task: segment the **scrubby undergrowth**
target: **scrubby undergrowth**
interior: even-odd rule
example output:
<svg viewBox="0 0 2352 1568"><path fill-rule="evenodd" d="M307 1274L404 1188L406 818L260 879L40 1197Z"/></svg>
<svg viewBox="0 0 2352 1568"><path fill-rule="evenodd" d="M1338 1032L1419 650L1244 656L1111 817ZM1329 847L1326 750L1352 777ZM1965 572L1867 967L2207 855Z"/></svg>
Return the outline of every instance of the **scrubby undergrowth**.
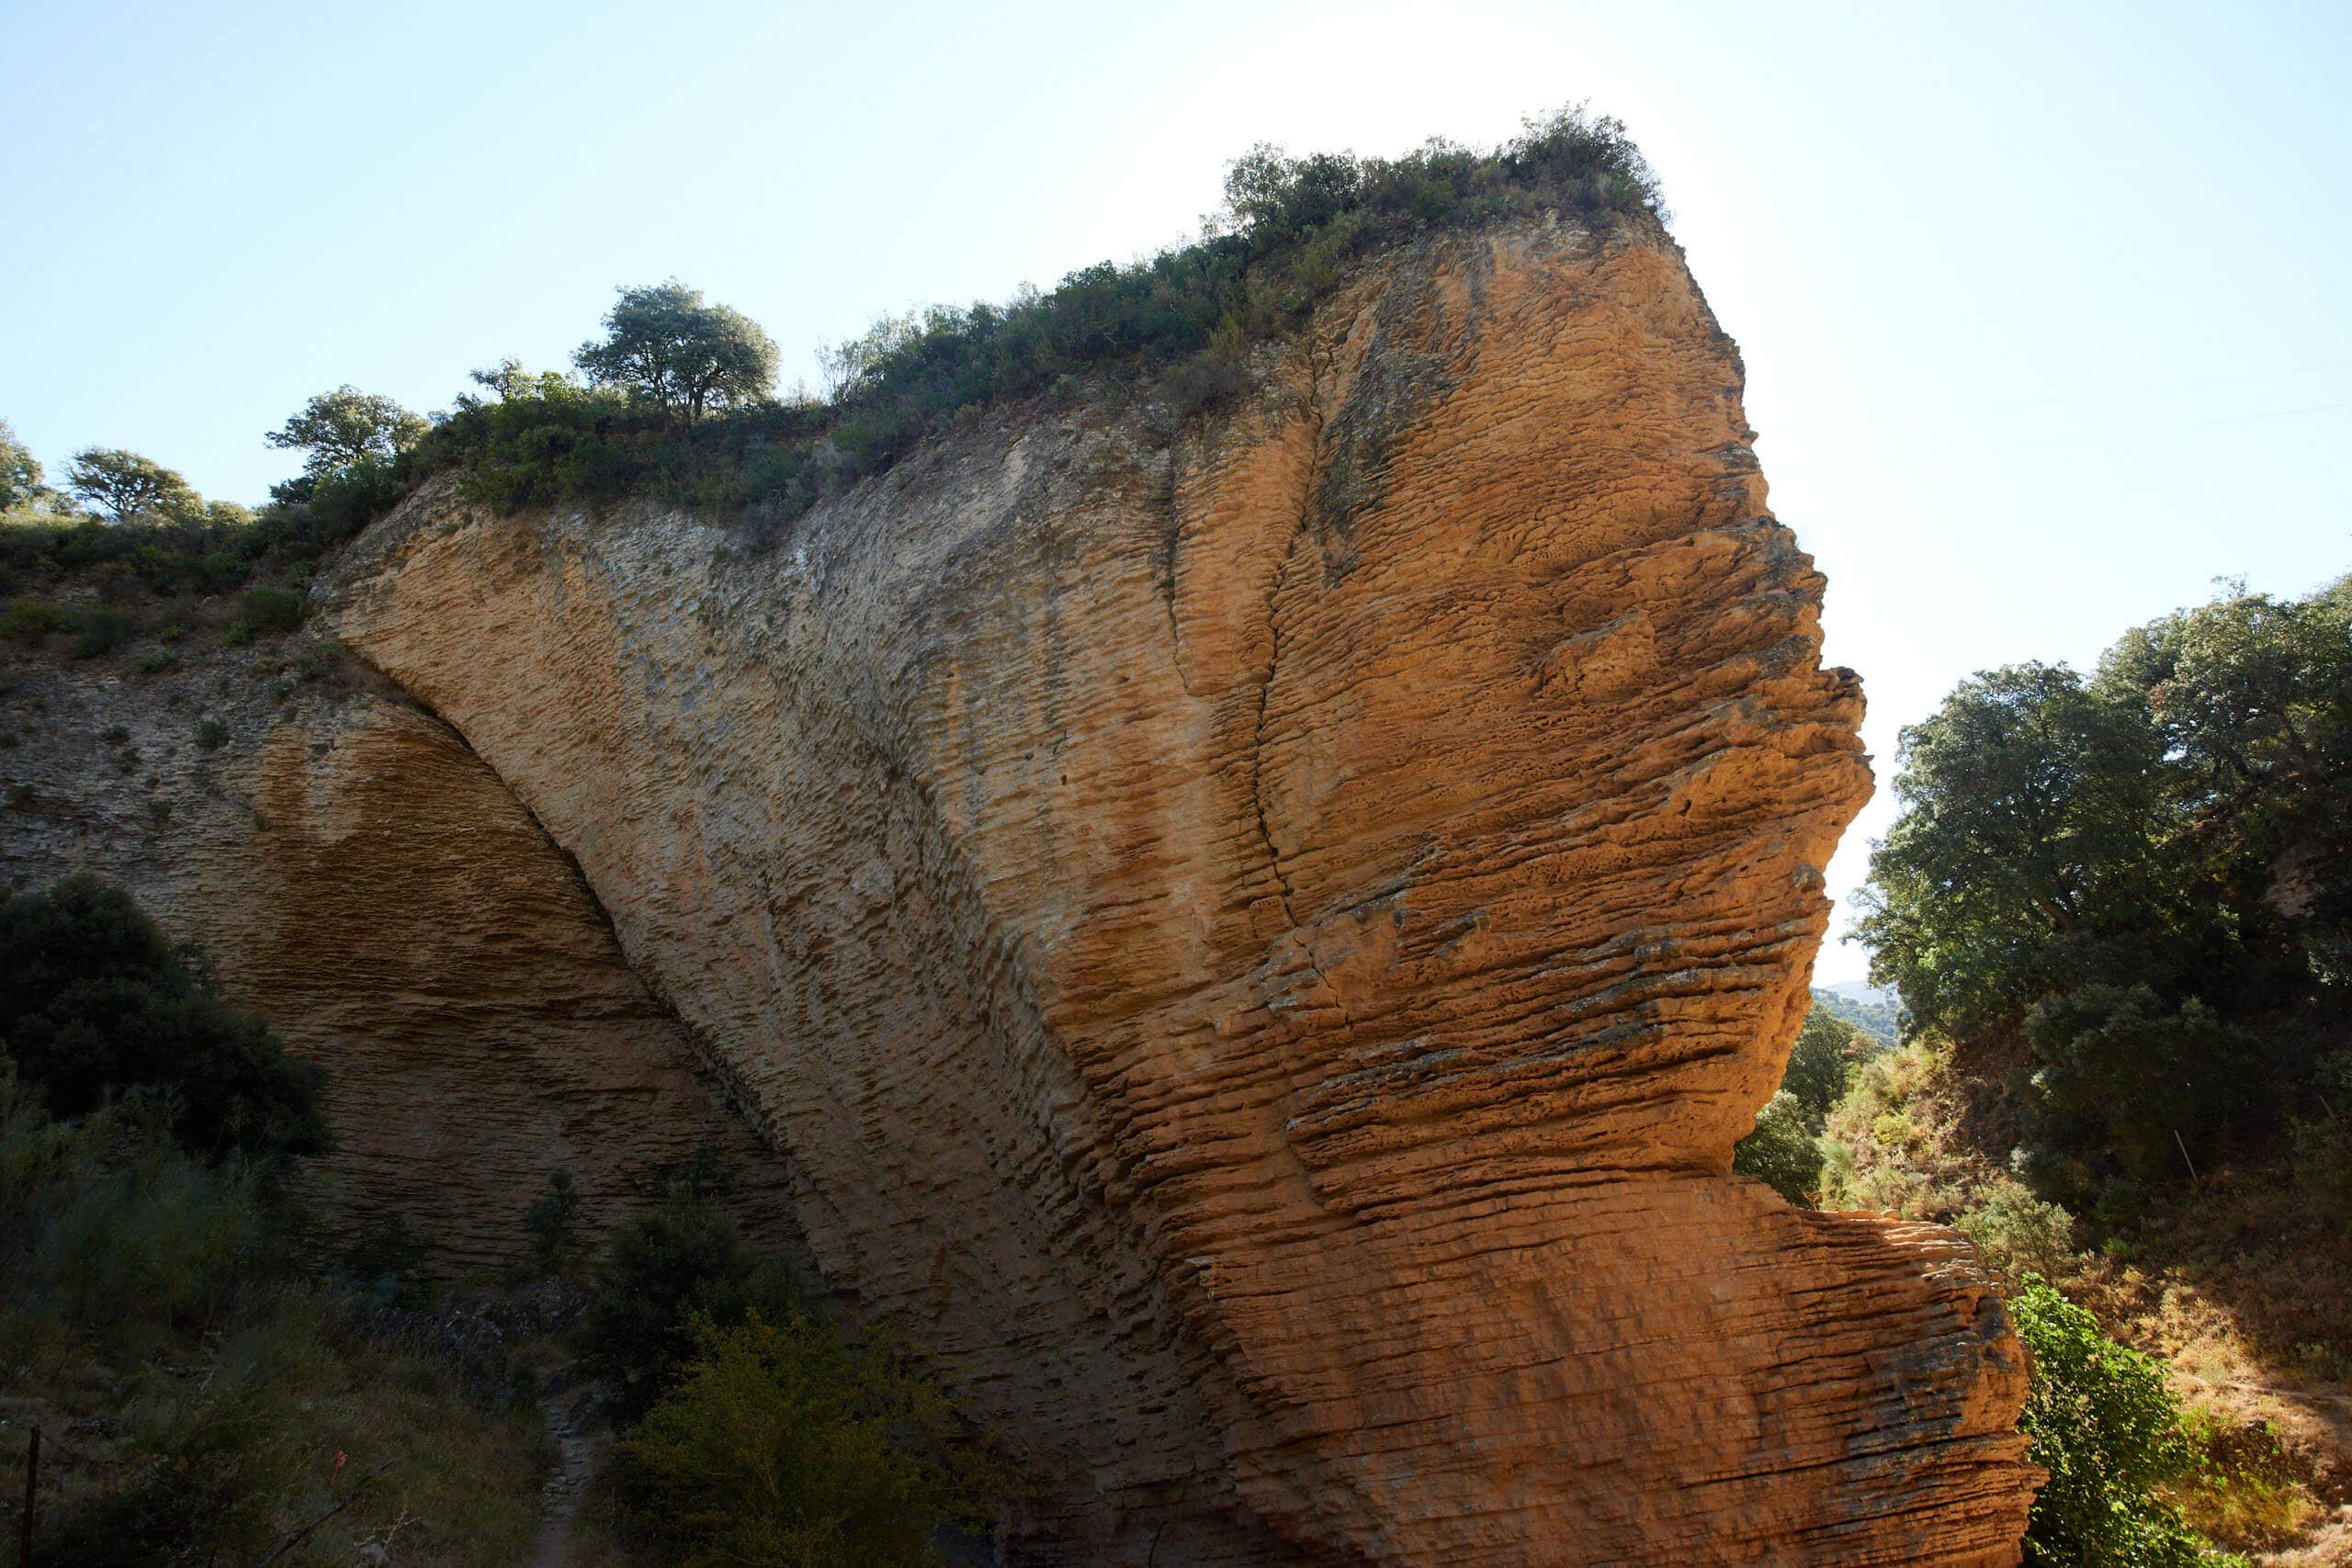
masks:
<svg viewBox="0 0 2352 1568"><path fill-rule="evenodd" d="M1595 224L1658 222L1663 215L1656 178L1618 122L1569 108L1496 150L1477 151L1439 141L1396 160L1325 153L1295 160L1262 146L1232 165L1222 218L1198 242L1123 266L1107 262L1069 274L1054 290L1000 304L932 308L886 321L832 355L829 399L761 404L691 423L618 390L582 388L560 376L488 376L495 400L468 399L403 461L403 479L460 467L472 497L502 507L634 496L789 515L892 464L941 424L1001 399L1052 393L1137 400L1170 426L1240 391L1255 345L1294 330L1340 285L1355 258L1428 232L1556 212Z"/></svg>
<svg viewBox="0 0 2352 1568"><path fill-rule="evenodd" d="M75 514L55 495L0 516L0 640L95 659L128 649L141 673L168 666L180 638L199 632L236 644L298 626L315 565L433 475L456 472L467 498L499 508L641 498L754 515L771 526L892 465L941 427L1001 400L1046 397L1140 406L1164 434L1248 386L1254 350L1299 326L1364 254L1430 232L1557 213L1595 227L1663 220L1657 179L1619 123L1570 107L1498 148L1479 151L1439 141L1396 160L1255 149L1232 165L1223 210L1198 241L1125 265L1102 262L1007 303L930 308L888 320L828 355L829 396L776 400L755 391L721 405L677 404L659 378L621 373L635 362L617 341L581 351L592 382L503 365L432 423L349 388L318 398L269 441L312 451L304 476L277 488L262 511L204 502L166 469L175 501L105 521ZM732 315L674 284L624 296L692 299L700 316Z"/></svg>
<svg viewBox="0 0 2352 1568"><path fill-rule="evenodd" d="M2328 1216L2316 1213L2290 1170L2224 1170L2150 1196L2128 1230L2103 1227L2041 1197L1973 1143L1966 1124L1971 1093L1945 1046L1923 1037L1864 1061L1823 1124L1818 1201L1822 1208L1885 1211L1952 1224L1973 1241L1987 1269L2021 1303L2036 1280L2086 1309L2103 1335L2155 1359L2182 1408L2142 1490L2221 1548L2282 1563L2305 1562L2339 1506L2352 1502L2351 1433L2331 1412L2352 1412L2341 1347L2352 1341L2352 1261ZM2160 1522L2150 1526L2150 1562L2195 1561ZM2069 1557L2050 1546L2039 1561L2131 1563L2131 1555ZM2063 1317L2040 1296L2045 1319Z"/></svg>
<svg viewBox="0 0 2352 1568"><path fill-rule="evenodd" d="M214 996L200 958L173 945L125 894L93 879L73 877L44 892L0 897L0 1474L22 1475L34 1427L43 1433L34 1560L51 1568L372 1562L486 1566L525 1562L542 1529L541 1488L554 1456L542 1404L560 1400L565 1431L616 1430L621 1461L606 1482L600 1521L563 1560L838 1568L941 1562L936 1542L958 1523L987 1529L1017 1489L994 1450L911 1356L812 1310L786 1269L753 1250L707 1193L717 1162L700 1156L679 1168L666 1200L616 1226L601 1259L584 1254L581 1195L560 1172L523 1217L536 1256L506 1279L447 1287L430 1277L433 1241L384 1213L341 1239L326 1236L294 1177L324 1143L315 1068L290 1058L266 1022Z"/></svg>

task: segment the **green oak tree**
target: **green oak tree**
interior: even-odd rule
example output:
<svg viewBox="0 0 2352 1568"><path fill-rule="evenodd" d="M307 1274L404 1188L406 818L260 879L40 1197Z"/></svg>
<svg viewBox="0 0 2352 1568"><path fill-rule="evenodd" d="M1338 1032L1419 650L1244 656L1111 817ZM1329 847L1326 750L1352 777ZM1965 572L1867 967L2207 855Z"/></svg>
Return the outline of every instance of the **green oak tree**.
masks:
<svg viewBox="0 0 2352 1568"><path fill-rule="evenodd" d="M32 504L48 494L42 467L6 421L0 419L0 513Z"/></svg>
<svg viewBox="0 0 2352 1568"><path fill-rule="evenodd" d="M2043 1188L2086 1197L2124 1184L2188 1177L2200 1162L2274 1148L2293 1122L2327 1111L2315 1074L2324 1046L2352 1022L2352 587L2342 581L2297 602L2230 590L2122 636L2088 680L2066 667L2030 663L1989 671L1960 684L1933 716L1903 731L1895 790L1904 814L1874 852L1857 932L1873 947L1872 980L1896 987L1916 1025L1948 1036L1970 1069L2008 1087L2023 1168Z"/></svg>
<svg viewBox="0 0 2352 1568"><path fill-rule="evenodd" d="M264 437L271 447L305 451L305 474L315 481L367 463L387 464L412 448L428 433L428 422L385 395L363 393L348 384L311 398L278 429Z"/></svg>
<svg viewBox="0 0 2352 1568"><path fill-rule="evenodd" d="M77 498L104 513L116 524L154 520L176 522L201 521L204 511L203 500L180 474L141 455L122 449L92 447L74 453L67 473L67 489Z"/></svg>
<svg viewBox="0 0 2352 1568"><path fill-rule="evenodd" d="M619 388L668 412L683 412L691 425L711 410L755 403L767 395L775 382L778 356L775 344L754 321L728 307L706 303L700 292L673 279L661 285L620 288L618 300L604 320L606 337L582 344L573 356L580 369L595 385Z"/></svg>

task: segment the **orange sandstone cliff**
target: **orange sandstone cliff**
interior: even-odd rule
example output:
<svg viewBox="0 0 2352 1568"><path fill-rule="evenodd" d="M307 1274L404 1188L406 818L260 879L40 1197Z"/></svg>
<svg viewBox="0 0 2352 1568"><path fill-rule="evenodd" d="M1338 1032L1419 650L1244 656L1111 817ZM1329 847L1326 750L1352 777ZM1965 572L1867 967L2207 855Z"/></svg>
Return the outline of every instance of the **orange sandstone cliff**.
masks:
<svg viewBox="0 0 2352 1568"><path fill-rule="evenodd" d="M1730 1150L1778 1079L1826 917L1821 868L1869 791L1855 677L1817 664L1821 578L1764 505L1736 360L1669 243L1636 231L1522 225L1428 242L1368 265L1235 412L1167 440L1141 414L1016 409L967 419L888 473L771 534L653 506L494 517L435 483L352 547L320 590L345 642L454 731L585 877L622 953L788 1166L791 1206L827 1284L933 1355L1037 1478L1016 1560L1098 1563L2012 1563L2031 1479L2014 1425L2025 1372L2001 1309L1948 1232L1879 1217L1803 1213L1729 1170ZM272 820L403 819L401 800L303 793L307 750L268 772ZM577 1131L627 1122L612 1102Z"/></svg>

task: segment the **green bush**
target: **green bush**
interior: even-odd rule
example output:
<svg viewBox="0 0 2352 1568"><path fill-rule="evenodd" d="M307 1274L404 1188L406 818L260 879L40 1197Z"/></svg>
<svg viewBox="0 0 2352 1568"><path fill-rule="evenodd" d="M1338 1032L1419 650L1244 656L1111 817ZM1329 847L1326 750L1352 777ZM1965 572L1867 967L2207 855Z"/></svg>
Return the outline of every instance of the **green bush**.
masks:
<svg viewBox="0 0 2352 1568"><path fill-rule="evenodd" d="M1789 1201L1803 1207L1813 1207L1824 1166L1812 1120L1796 1095L1785 1089L1778 1091L1758 1115L1753 1131L1735 1146L1733 1164L1736 1171L1765 1182Z"/></svg>
<svg viewBox="0 0 2352 1568"><path fill-rule="evenodd" d="M2032 1505L2025 1544L2027 1562L2058 1568L2188 1568L2236 1561L2214 1552L2157 1494L2157 1488L2186 1477L2199 1461L2199 1450L2182 1427L2180 1407L2156 1361L2101 1337L2095 1318L2036 1276L2008 1303L2031 1360L2031 1382L2020 1425L2030 1439L2030 1458L2050 1472Z"/></svg>
<svg viewBox="0 0 2352 1568"><path fill-rule="evenodd" d="M2061 1206L2037 1198L2028 1188L2003 1175L1980 1189L1977 1202L1952 1219L1953 1225L1972 1240L1987 1268L2012 1280L2030 1274L2052 1275L2066 1268L2074 1256L2072 1216Z"/></svg>
<svg viewBox="0 0 2352 1568"><path fill-rule="evenodd" d="M266 1160L319 1152L327 1140L318 1100L322 1072L289 1055L261 1017L224 1003L128 895L91 876L67 877L47 892L0 897L0 1031L25 1077L61 1119L85 1116L117 1094L142 1089L169 1105L173 1133L193 1149L217 1159L233 1154Z"/></svg>
<svg viewBox="0 0 2352 1568"><path fill-rule="evenodd" d="M305 617L306 602L302 594L282 588L259 586L246 589L240 596L240 617L256 635L277 636L298 629Z"/></svg>
<svg viewBox="0 0 2352 1568"><path fill-rule="evenodd" d="M756 1310L782 1322L797 1310L797 1294L787 1274L752 1253L732 1220L707 1201L681 1196L635 1218L614 1232L598 1279L598 1292L586 1321L587 1361L613 1382L615 1408L626 1418L643 1413L695 1348L696 1321L705 1320L722 1328L741 1325Z"/></svg>
<svg viewBox="0 0 2352 1568"><path fill-rule="evenodd" d="M67 624L67 615L63 607L53 601L29 595L19 595L0 605L0 636L28 647L38 647L53 634L62 631Z"/></svg>
<svg viewBox="0 0 2352 1568"><path fill-rule="evenodd" d="M72 652L75 658L87 659L99 657L121 646L135 637L139 629L136 621L124 613L111 608L98 607L76 612L72 618Z"/></svg>
<svg viewBox="0 0 2352 1568"><path fill-rule="evenodd" d="M530 1237L535 1258L543 1269L559 1272L568 1268L579 1253L582 1199L572 1177L566 1171L558 1171L549 1176L549 1190L528 1205L523 1217L523 1227Z"/></svg>
<svg viewBox="0 0 2352 1568"><path fill-rule="evenodd" d="M933 1383L875 1340L844 1337L796 1314L773 1325L755 1314L733 1329L698 1325L694 1354L676 1384L649 1413L627 1448L622 1490L630 1527L663 1561L696 1568L740 1564L762 1568L906 1568L945 1562L933 1539L944 1523L986 1524L1002 1479L980 1448L965 1438L948 1403Z"/></svg>

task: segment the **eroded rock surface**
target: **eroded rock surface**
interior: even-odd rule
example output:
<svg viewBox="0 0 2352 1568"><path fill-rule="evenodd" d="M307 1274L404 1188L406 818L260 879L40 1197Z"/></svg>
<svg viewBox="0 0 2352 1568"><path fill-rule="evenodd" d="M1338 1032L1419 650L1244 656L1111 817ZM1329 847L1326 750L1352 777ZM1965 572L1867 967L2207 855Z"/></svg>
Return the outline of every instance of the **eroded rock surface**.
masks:
<svg viewBox="0 0 2352 1568"><path fill-rule="evenodd" d="M1371 268L1266 375L1262 397L1167 446L1138 417L1035 410L979 419L770 540L673 511L488 517L435 486L360 541L327 589L351 646L453 725L581 865L635 966L721 1060L803 1179L797 1212L828 1280L941 1359L1040 1477L1033 1560L1138 1563L2012 1562L2026 1506L2017 1344L1956 1239L1931 1227L1795 1212L1727 1167L1793 1039L1826 914L1821 867L1868 791L1855 679L1817 666L1820 578L1767 508L1740 404L1739 363L1668 244L1537 226L1433 242Z"/></svg>
<svg viewBox="0 0 2352 1568"><path fill-rule="evenodd" d="M527 1256L522 1215L559 1169L574 1175L588 1237L659 1198L684 1168L726 1186L729 1209L771 1247L795 1248L788 1168L729 1107L684 1032L628 968L595 902L571 863L451 729L391 694L335 678L300 680L329 656L320 649L197 649L167 674L127 680L94 665L20 660L14 671L42 705L7 760L31 796L0 823L0 871L13 886L42 886L73 871L95 872L129 887L174 936L199 943L231 995L266 1013L294 1052L329 1067L325 1108L337 1145L311 1173L320 1211L347 1231L376 1216L402 1216L437 1272L514 1264Z"/></svg>

